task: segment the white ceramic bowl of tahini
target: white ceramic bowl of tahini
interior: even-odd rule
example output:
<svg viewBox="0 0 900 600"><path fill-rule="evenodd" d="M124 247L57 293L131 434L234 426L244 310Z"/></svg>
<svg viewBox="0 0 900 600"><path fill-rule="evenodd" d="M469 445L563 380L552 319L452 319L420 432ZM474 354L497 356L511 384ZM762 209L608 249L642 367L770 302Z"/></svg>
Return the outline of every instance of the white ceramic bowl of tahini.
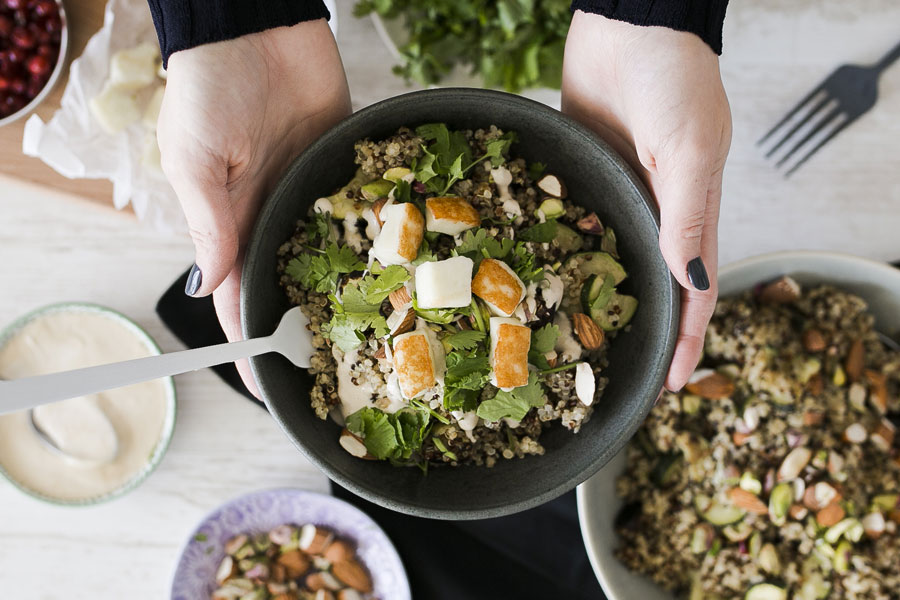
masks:
<svg viewBox="0 0 900 600"><path fill-rule="evenodd" d="M773 253L750 258L729 265L719 270L720 297L738 294L759 284L788 274L803 285L828 283L842 288L863 297L875 317L877 329L896 338L900 328L900 270L884 263L850 255L824 252L801 251ZM615 481L624 471L626 461L624 449L596 475L577 488L578 512L583 539L595 573L609 600L673 600L675 596L652 583L650 579L630 571L616 559L614 553L620 542L614 530L614 522L622 504L615 491Z"/></svg>
<svg viewBox="0 0 900 600"><path fill-rule="evenodd" d="M73 461L47 447L32 431L27 411L0 415L0 473L22 491L40 500L61 505L92 505L118 497L137 487L159 464L173 435L176 410L176 395L172 378L162 378L63 402L70 403L64 419L78 419L80 408L100 409L114 430L117 448L114 458L101 464ZM160 354L160 350L151 337L135 323L120 313L95 304L65 303L40 308L17 320L0 333L0 379L11 379ZM84 435L71 423L63 422L69 435ZM76 410L70 411L74 401Z"/></svg>

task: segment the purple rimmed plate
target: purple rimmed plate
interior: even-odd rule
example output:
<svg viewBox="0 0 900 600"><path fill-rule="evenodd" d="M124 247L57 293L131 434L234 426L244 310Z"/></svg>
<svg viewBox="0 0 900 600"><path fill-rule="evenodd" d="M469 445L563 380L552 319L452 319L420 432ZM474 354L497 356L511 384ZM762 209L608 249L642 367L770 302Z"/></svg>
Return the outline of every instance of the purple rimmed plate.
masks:
<svg viewBox="0 0 900 600"><path fill-rule="evenodd" d="M276 489L251 493L231 500L207 515L190 536L183 549L173 577L171 592L171 600L198 600L209 598L215 587L215 571L224 554L224 543L238 533L260 533L286 523L300 525L311 523L329 528L337 534L356 543L358 556L372 575L374 590L373 596L382 600L411 600L411 594L404 567L396 550L384 531L366 514L346 502L326 495L294 489Z"/></svg>

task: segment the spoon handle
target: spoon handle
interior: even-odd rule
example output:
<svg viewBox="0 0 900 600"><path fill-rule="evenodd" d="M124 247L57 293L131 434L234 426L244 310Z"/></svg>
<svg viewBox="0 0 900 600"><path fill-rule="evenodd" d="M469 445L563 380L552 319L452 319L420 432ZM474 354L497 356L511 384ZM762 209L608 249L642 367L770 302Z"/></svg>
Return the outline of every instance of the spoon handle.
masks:
<svg viewBox="0 0 900 600"><path fill-rule="evenodd" d="M38 405L85 395L163 377L175 375L274 351L272 336L170 353L57 373L0 382L0 414L33 408Z"/></svg>

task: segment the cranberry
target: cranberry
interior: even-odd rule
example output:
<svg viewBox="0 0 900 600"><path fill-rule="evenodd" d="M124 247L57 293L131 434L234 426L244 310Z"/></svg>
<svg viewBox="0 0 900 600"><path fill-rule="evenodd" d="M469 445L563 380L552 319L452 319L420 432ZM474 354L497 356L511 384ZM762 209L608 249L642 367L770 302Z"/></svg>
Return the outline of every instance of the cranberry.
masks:
<svg viewBox="0 0 900 600"><path fill-rule="evenodd" d="M48 73L50 69L50 63L44 56L36 55L28 59L26 66L29 72L36 76Z"/></svg>
<svg viewBox="0 0 900 600"><path fill-rule="evenodd" d="M42 29L38 29L35 33L36 44L49 44L52 40L52 33L48 31Z"/></svg>
<svg viewBox="0 0 900 600"><path fill-rule="evenodd" d="M13 20L9 17L5 15L0 15L0 37L8 37L14 28L14 24Z"/></svg>
<svg viewBox="0 0 900 600"><path fill-rule="evenodd" d="M5 0L5 3L8 8L15 11L15 10L24 9L27 3L26 0Z"/></svg>
<svg viewBox="0 0 900 600"><path fill-rule="evenodd" d="M15 78L10 81L10 91L14 94L24 94L27 89L27 84L25 80L21 78Z"/></svg>
<svg viewBox="0 0 900 600"><path fill-rule="evenodd" d="M22 48L30 48L34 46L35 42L34 35L29 31L23 27L19 27L14 29L10 37L13 44Z"/></svg>
<svg viewBox="0 0 900 600"><path fill-rule="evenodd" d="M55 0L39 0L33 4L32 9L35 15L42 17L59 13Z"/></svg>
<svg viewBox="0 0 900 600"><path fill-rule="evenodd" d="M37 55L42 56L49 59L55 57L58 53L57 49L53 46L47 43L38 46L36 51Z"/></svg>
<svg viewBox="0 0 900 600"><path fill-rule="evenodd" d="M4 92L7 91L10 85L10 82L8 78L0 76L0 92Z"/></svg>
<svg viewBox="0 0 900 600"><path fill-rule="evenodd" d="M46 81L36 80L32 80L29 84L27 90L26 97L30 100L37 96L44 87L46 85Z"/></svg>
<svg viewBox="0 0 900 600"><path fill-rule="evenodd" d="M62 24L60 16L58 14L54 14L47 17L43 25L44 29L49 32L60 32L62 28Z"/></svg>
<svg viewBox="0 0 900 600"><path fill-rule="evenodd" d="M15 47L10 47L6 52L6 59L12 64L18 64L22 63L26 60L27 56L26 52L23 48Z"/></svg>

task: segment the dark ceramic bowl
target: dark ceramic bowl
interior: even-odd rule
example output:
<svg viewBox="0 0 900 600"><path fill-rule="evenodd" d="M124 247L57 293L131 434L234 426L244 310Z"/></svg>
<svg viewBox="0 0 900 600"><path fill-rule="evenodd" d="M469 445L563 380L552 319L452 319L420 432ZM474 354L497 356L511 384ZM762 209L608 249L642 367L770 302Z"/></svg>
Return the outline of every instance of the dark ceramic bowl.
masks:
<svg viewBox="0 0 900 600"><path fill-rule="evenodd" d="M616 231L622 261L630 275L624 288L640 300L630 331L618 334L612 345L605 375L611 380L588 423L575 436L557 423L541 436L545 455L497 462L495 467L430 468L426 476L417 468L396 468L385 462L363 461L352 457L338 445L339 428L334 422L317 419L307 402L313 378L278 355L268 354L251 359L251 367L269 411L303 453L333 480L370 501L394 510L425 517L449 519L492 518L537 506L571 489L599 470L631 437L645 417L661 389L675 343L679 313L679 291L658 250L658 214L647 191L624 161L598 136L551 108L510 94L463 88L430 90L402 95L363 109L332 128L295 160L263 207L247 250L241 286L241 311L244 336L251 337L270 335L289 305L278 283L276 251L292 235L297 219L305 218L312 203L345 184L355 172L353 142L365 137L385 138L401 127L442 121L452 128L498 127L519 133L512 152L528 161L541 161L566 182L571 200L586 206Z"/></svg>

